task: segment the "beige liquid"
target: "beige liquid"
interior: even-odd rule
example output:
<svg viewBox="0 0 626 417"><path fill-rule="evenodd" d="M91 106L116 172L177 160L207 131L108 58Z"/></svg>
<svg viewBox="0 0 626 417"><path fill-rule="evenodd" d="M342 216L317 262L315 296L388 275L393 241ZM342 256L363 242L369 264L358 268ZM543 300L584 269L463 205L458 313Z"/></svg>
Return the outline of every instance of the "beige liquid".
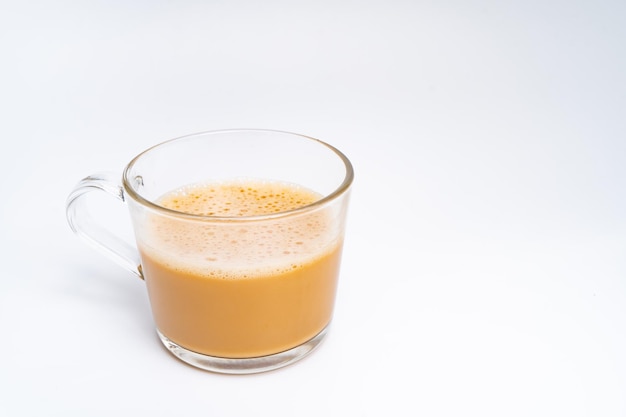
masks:
<svg viewBox="0 0 626 417"><path fill-rule="evenodd" d="M153 216L150 221L148 237L139 242L143 269L158 330L174 342L192 351L213 356L238 358L262 356L287 350L311 339L329 323L332 315L341 251L341 235L326 212L319 211L269 221L231 222L193 222L165 216ZM247 181L189 186L167 194L158 202L163 206L183 212L213 216L249 216L289 210L314 202L320 198L318 194L294 185L273 182Z"/></svg>

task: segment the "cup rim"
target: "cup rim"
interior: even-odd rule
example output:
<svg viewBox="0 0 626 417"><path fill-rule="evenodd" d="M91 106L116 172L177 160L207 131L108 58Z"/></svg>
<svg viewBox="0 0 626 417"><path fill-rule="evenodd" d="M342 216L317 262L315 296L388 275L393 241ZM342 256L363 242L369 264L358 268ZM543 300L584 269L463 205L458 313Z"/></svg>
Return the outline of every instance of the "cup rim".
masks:
<svg viewBox="0 0 626 417"><path fill-rule="evenodd" d="M314 210L331 202L343 195L348 191L354 179L354 170L352 164L345 154L335 147L321 140L309 136L282 130L246 128L227 129L203 131L176 137L159 143L146 149L134 157L125 167L122 177L122 184L126 194L142 205L165 215L192 220L218 222L244 222L265 220L286 217L300 214ZM130 172L135 164L144 156L156 149L174 142L195 137L207 135L214 135L239 132L258 132L275 133L296 136L315 142L327 148L340 158L345 168L345 177L338 187L315 202L293 209L280 212L246 216L210 216L183 212L164 207L140 195L131 185Z"/></svg>

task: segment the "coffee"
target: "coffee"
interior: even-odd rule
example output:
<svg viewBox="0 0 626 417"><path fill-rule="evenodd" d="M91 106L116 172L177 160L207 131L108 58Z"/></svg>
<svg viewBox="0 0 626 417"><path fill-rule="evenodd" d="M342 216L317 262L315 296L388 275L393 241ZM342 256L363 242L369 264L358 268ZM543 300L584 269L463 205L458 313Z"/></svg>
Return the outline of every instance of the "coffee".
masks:
<svg viewBox="0 0 626 417"><path fill-rule="evenodd" d="M297 185L273 181L242 180L238 181L189 185L169 192L158 200L158 204L176 212L213 217L214 221L200 221L191 215L188 221L181 220L181 216L152 216L141 226L144 230L137 234L143 269L157 328L168 339L197 353L226 358L244 358L268 355L290 349L311 339L328 325L332 315L342 244L342 231L334 224L337 220L328 212L311 206L311 210L280 216L268 224L267 215L287 212L318 201L323 196ZM253 216L265 215L263 222Z"/></svg>

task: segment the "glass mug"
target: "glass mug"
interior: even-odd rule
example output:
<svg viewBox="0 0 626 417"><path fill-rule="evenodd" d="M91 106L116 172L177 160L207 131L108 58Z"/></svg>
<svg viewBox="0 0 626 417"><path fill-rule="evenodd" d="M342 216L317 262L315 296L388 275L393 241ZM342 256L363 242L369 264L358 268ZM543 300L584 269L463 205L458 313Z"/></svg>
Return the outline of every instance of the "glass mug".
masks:
<svg viewBox="0 0 626 417"><path fill-rule="evenodd" d="M343 242L349 194L354 173L351 163L339 150L319 140L292 133L268 130L225 130L188 135L159 144L138 155L124 169L121 181L109 175L93 175L79 182L67 199L67 219L73 231L124 267L145 280L157 332L165 347L178 358L194 366L215 372L239 374L267 371L288 365L306 356L323 340L332 317ZM86 196L94 190L105 191L128 205L136 245L130 244L103 227L90 216Z"/></svg>

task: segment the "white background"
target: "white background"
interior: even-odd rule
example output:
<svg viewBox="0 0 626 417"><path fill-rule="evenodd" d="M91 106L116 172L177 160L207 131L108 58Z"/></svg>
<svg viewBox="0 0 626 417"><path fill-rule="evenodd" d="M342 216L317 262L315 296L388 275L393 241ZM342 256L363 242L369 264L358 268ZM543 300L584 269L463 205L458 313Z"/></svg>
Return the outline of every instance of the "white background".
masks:
<svg viewBox="0 0 626 417"><path fill-rule="evenodd" d="M432 1L35 1L0 1L0 182L2 194L0 212L0 416L109 416L113 415L302 416L626 416L626 3L620 0ZM241 127L281 129L314 136L337 146L352 159L356 171L338 299L332 329L321 348L298 364L278 371L252 376L225 376L197 370L171 357L156 338L144 283L86 246L69 231L64 214L65 198L80 178L101 170L119 172L136 153L165 139L199 131ZM110 221L126 219L123 205L112 202Z"/></svg>

